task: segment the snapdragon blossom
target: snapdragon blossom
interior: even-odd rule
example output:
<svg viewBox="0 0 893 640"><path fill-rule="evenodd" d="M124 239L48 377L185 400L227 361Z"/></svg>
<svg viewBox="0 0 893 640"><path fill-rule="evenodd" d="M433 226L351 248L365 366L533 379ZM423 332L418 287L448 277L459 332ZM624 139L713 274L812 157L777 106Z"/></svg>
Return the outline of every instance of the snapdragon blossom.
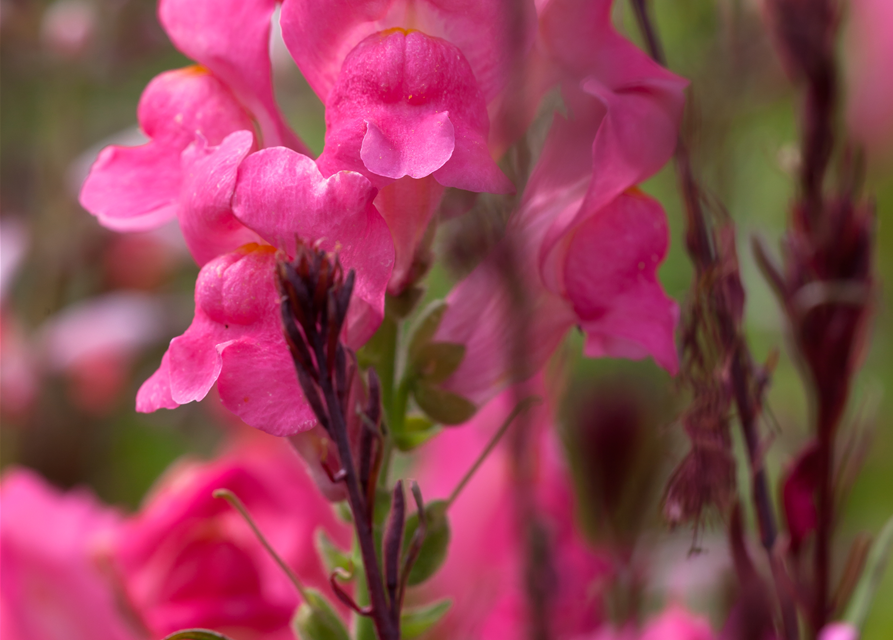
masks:
<svg viewBox="0 0 893 640"><path fill-rule="evenodd" d="M435 339L466 345L466 358L444 387L479 404L490 397L514 375L530 375L541 367L571 327L577 325L586 335L585 354L591 357L611 356L637 359L649 356L673 374L678 367L674 339L679 307L664 293L657 279L657 269L666 255L669 239L665 215L660 204L635 186L655 173L671 156L682 111L684 81L650 61L647 56L617 34L610 23L609 2L591 4L570 0L554 0L543 8L538 60L560 86L569 114L555 116L545 145L501 246L448 295L448 308ZM528 309L518 309L505 277L515 278L524 291ZM526 371L518 371L511 357L514 340L526 346ZM584 43L600 42L594 53ZM517 326L524 326L527 335L518 336Z"/></svg>

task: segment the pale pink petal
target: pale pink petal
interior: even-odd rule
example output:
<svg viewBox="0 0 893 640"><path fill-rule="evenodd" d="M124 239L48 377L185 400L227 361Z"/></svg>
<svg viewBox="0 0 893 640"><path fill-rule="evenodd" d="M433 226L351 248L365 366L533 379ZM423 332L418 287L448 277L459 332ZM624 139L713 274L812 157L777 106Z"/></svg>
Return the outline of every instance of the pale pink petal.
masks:
<svg viewBox="0 0 893 640"><path fill-rule="evenodd" d="M513 187L493 161L487 146L489 123L484 100L471 68L459 50L449 42L419 33L397 30L370 36L350 52L326 104L326 146L319 160L320 168L327 174L343 169L361 171L379 188L393 180L405 176L420 178L433 174L440 184L469 190L508 193Z"/></svg>
<svg viewBox="0 0 893 640"><path fill-rule="evenodd" d="M590 357L608 356L639 359L650 355L659 364L673 374L678 370L678 362L673 333L679 316L678 305L663 292L657 277L657 268L666 256L669 238L665 214L657 201L639 192L630 192L619 197L612 203L590 217L569 237L566 252L564 283L567 298L572 303L580 325L587 337L585 352Z"/></svg>
<svg viewBox="0 0 893 640"><path fill-rule="evenodd" d="M509 268L499 249L452 290L447 298L448 308L435 336L435 340L463 344L466 348L465 357L456 372L443 384L444 388L467 398L476 404L483 404L510 383L530 377L543 366L575 321L573 310L567 302L546 290L540 282L530 255L522 257L521 262ZM508 288L507 268L514 269L510 277L519 279L524 289L525 308L520 308ZM520 343L524 345L524 361L521 369L514 355Z"/></svg>
<svg viewBox="0 0 893 640"><path fill-rule="evenodd" d="M139 147L109 147L101 152L83 186L80 197L82 206L96 216L105 227L121 231L140 231L157 227L176 215L176 201L180 193L181 181L180 154L200 134L212 145L218 145L230 132L254 128L251 120L232 95L214 76L196 66L160 74L148 85L142 96L138 110L139 123L150 141Z"/></svg>
<svg viewBox="0 0 893 640"><path fill-rule="evenodd" d="M384 314L384 297L394 264L394 246L386 223L372 204L376 191L361 174L343 171L324 179L314 162L307 157L284 148L264 149L249 156L239 168L233 207L236 217L270 243L292 255L298 239L311 244L315 243L329 251L337 251L344 268L356 270L356 283L346 326L346 341L353 347L359 347L374 333Z"/></svg>
<svg viewBox="0 0 893 640"><path fill-rule="evenodd" d="M860 634L858 629L853 624L842 622L835 622L829 624L822 628L818 640L859 640Z"/></svg>
<svg viewBox="0 0 893 640"><path fill-rule="evenodd" d="M381 189L375 199L374 204L387 223L395 246L396 259L388 290L395 295L400 293L407 283L417 278L415 261L417 252L432 219L437 210L444 192L444 187L430 176L419 180L404 176Z"/></svg>
<svg viewBox="0 0 893 640"><path fill-rule="evenodd" d="M486 101L490 101L506 83L516 59L528 50L536 33L536 16L532 0L508 3L495 0L362 0L357 2L342 0L287 0L283 5L281 19L284 39L294 59L316 93L326 102L342 68L342 63L354 47L365 38L375 33L394 28L417 30L429 35L445 39L458 47L469 62Z"/></svg>
<svg viewBox="0 0 893 640"><path fill-rule="evenodd" d="M256 234L242 225L233 215L231 206L238 166L253 148L253 134L249 131L239 131L229 135L218 147L211 147L201 137L184 151L181 157L183 177L180 205L178 216L181 229L191 253L200 266L220 255L234 250L243 244L261 241Z"/></svg>
<svg viewBox="0 0 893 640"><path fill-rule="evenodd" d="M455 142L454 129L447 112L443 111L423 115L417 118L406 109L397 109L393 115L393 124L382 118L378 119L384 123L397 125L389 128L388 135L384 134L375 123L367 121L360 156L366 168L374 174L388 178L397 179L407 176L418 179L426 177L444 165L452 156Z"/></svg>
<svg viewBox="0 0 893 640"><path fill-rule="evenodd" d="M258 120L263 137L262 146L285 145L306 153L306 148L285 123L276 104L273 90L270 57L271 19L277 4L276 0L161 0L158 11L160 20L172 41L179 50L211 71L225 82Z"/></svg>

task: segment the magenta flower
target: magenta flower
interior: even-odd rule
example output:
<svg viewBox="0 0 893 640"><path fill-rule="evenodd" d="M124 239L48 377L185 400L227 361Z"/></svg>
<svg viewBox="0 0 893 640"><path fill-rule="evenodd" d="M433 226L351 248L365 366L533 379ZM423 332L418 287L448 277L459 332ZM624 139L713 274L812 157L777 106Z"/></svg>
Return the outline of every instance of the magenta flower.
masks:
<svg viewBox="0 0 893 640"><path fill-rule="evenodd" d="M162 73L148 85L142 96L138 109L138 117L142 130L151 139L146 144L136 147L108 147L99 155L83 187L80 200L83 207L95 215L103 226L120 231L140 231L154 228L176 216L182 176L180 154L201 135L210 145L219 145L233 131L254 129L251 118L225 86L215 77L198 66Z"/></svg>
<svg viewBox="0 0 893 640"><path fill-rule="evenodd" d="M520 209L510 224L506 243L451 292L448 309L435 339L465 345L466 359L444 387L479 403L487 400L513 375L529 375L540 369L571 326L579 326L586 335L585 355L652 359L673 374L678 366L673 334L678 317L678 306L662 291L655 272L666 255L669 238L664 212L658 202L634 188L636 184L654 174L672 155L682 108L684 81L651 62L643 53L617 35L610 26L607 2L595 8L601 22L602 44L621 65L608 66L597 56L583 57L584 44L578 23L588 25L579 3L557 0L547 5L543 18L545 34L557 22L567 27L566 42L554 34L551 63L555 77L560 79L569 117L556 116L539 161L527 185ZM506 289L505 270L510 263L513 277L524 284L529 308L519 312ZM511 357L514 342L524 340L528 371L518 371ZM513 329L523 317L526 335L519 338Z"/></svg>
<svg viewBox="0 0 893 640"><path fill-rule="evenodd" d="M448 512L452 534L446 563L421 590L421 599L449 598L454 602L443 623L434 628L431 638L460 638L478 639L522 637L530 627L523 564L525 542L514 508L518 488L510 448L504 443L492 452ZM611 570L608 558L589 546L575 525L572 483L552 422L549 408L543 406L529 411L537 455L534 501L548 533L556 577L550 600L553 637L559 640L569 640L599 627L602 621L602 605L598 583L607 578ZM447 498L511 410L516 395L509 391L488 403L468 424L438 434L436 441L422 447L416 473L426 500Z"/></svg>
<svg viewBox="0 0 893 640"><path fill-rule="evenodd" d="M250 154L239 166L233 189L232 214L226 206L219 210L234 218L267 244L249 244L206 263L198 277L195 296L195 320L183 335L173 340L158 370L139 390L136 410L146 412L203 399L216 381L223 404L250 425L276 435L288 435L311 429L316 419L304 401L282 332L278 295L273 278L277 250L293 256L297 241L317 243L325 249L338 252L344 269L356 269L356 283L343 338L353 349L362 345L374 333L384 314L384 295L393 265L393 245L385 222L371 204L375 190L362 175L345 171L324 179L312 159L281 147Z"/></svg>
<svg viewBox="0 0 893 640"><path fill-rule="evenodd" d="M270 46L271 20L277 4L276 0L160 0L158 11L160 21L171 40L178 49L220 78L253 115L257 119L264 147L285 146L303 153L308 153L306 146L298 139L285 122L276 104L271 77Z"/></svg>
<svg viewBox="0 0 893 640"><path fill-rule="evenodd" d="M367 37L349 53L326 103L326 147L318 162L324 174L341 168L363 172L378 188L404 176L420 179L432 174L439 184L475 191L508 193L513 187L491 159L487 144L489 125L484 98L470 66L456 46L444 40L430 37L420 32L394 29Z"/></svg>
<svg viewBox="0 0 893 640"><path fill-rule="evenodd" d="M327 103L346 58L356 46L370 35L393 29L419 31L428 36L442 39L455 45L470 66L485 101L490 102L507 83L518 52L525 52L533 42L536 29L534 3L528 0L518 3L507 3L491 0L472 2L453 0L438 2L430 0L362 0L358 2L346 2L334 0L287 0L283 4L281 19L284 40L295 61L320 99Z"/></svg>
<svg viewBox="0 0 893 640"><path fill-rule="evenodd" d="M327 581L315 550L314 535L321 528L339 545L349 545L349 529L339 521L303 470L301 462L285 443L258 436L238 444L238 450L209 463L181 462L169 471L138 514L123 524L114 549L114 560L130 601L153 637L161 637L183 628L204 627L223 632L241 640L291 638L289 622L300 600L294 588L238 513L223 500L211 496L218 487L231 490L241 499L272 546L306 584L325 589Z"/></svg>
<svg viewBox="0 0 893 640"><path fill-rule="evenodd" d="M2 558L2 574L0 578L0 634L4 639L89 640L104 638L111 640L133 640L141 636L118 607L118 598L103 567L102 559L119 524L119 514L99 504L92 494L78 489L64 494L49 486L38 475L23 469L6 470L0 485L0 501L3 516L0 522L0 554Z"/></svg>

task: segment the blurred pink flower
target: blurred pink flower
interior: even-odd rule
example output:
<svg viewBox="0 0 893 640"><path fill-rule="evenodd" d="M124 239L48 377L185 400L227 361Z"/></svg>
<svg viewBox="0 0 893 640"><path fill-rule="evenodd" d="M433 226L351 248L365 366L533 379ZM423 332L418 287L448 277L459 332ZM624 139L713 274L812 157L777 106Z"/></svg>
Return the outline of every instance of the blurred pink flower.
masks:
<svg viewBox="0 0 893 640"><path fill-rule="evenodd" d="M40 31L41 40L44 46L57 55L67 58L73 58L82 54L88 49L96 35L97 27L97 20L96 9L93 3L88 0L56 0L45 10L41 20Z"/></svg>
<svg viewBox="0 0 893 640"><path fill-rule="evenodd" d="M302 468L302 464L287 443L259 435L238 443L230 453L208 463L183 461L171 468L148 497L141 511L123 524L114 548L114 558L129 599L155 638L183 628L200 627L213 629L239 640L292 638L289 623L300 600L293 586L238 513L223 500L211 497L214 489L228 488L242 500L265 537L305 584L327 590L328 581L314 547L314 533L321 528L342 548L350 544L349 528L339 521Z"/></svg>
<svg viewBox="0 0 893 640"><path fill-rule="evenodd" d="M119 514L101 505L88 491L76 490L65 493L57 491L31 471L15 468L6 471L0 484L0 506L3 518L0 522L0 555L3 561L0 576L0 629L5 640L94 640L99 637L114 640L131 640L144 636L131 628L118 606L118 597L100 562L100 557L106 554L112 537L119 524Z"/></svg>
<svg viewBox="0 0 893 640"><path fill-rule="evenodd" d="M682 110L685 81L658 66L610 27L610 2L584 4L576 0L552 0L541 12L541 35L552 48L548 62L556 83L560 81L569 116L556 115L541 155L525 189L520 209L510 222L506 241L449 295L447 311L435 337L439 341L464 344L468 348L461 366L443 386L480 404L508 381L508 372L529 376L540 368L574 324L586 334L585 354L591 357L651 358L673 374L678 367L674 336L679 307L661 290L656 270L665 257L670 239L662 206L635 187L656 172L672 155ZM527 371L519 371L511 355L515 340L527 345ZM527 308L521 310L507 287L506 272L524 290Z"/></svg>
<svg viewBox="0 0 893 640"><path fill-rule="evenodd" d="M312 428L316 419L302 398L293 363L282 334L279 296L273 280L278 247L284 254L294 254L296 240L317 244L328 250L337 251L344 269L356 269L356 282L344 333L345 343L356 349L372 336L383 318L385 290L393 267L393 245L386 225L372 204L374 189L364 177L354 172L341 172L324 179L312 159L282 147L253 153L239 165L232 206L234 218L269 244L247 244L204 265L196 284L194 321L183 335L174 339L158 370L141 388L137 397L137 411L148 412L202 399L216 381L224 405L252 426L275 435L289 435ZM225 144L242 134L233 134Z"/></svg>
<svg viewBox="0 0 893 640"><path fill-rule="evenodd" d="M851 624L843 622L835 622L825 626L818 635L818 640L858 640L860 636L858 629Z"/></svg>
<svg viewBox="0 0 893 640"><path fill-rule="evenodd" d="M523 559L527 554L514 507L516 483L510 446L504 442L495 448L448 511L452 535L446 563L414 597L426 600L449 598L454 602L443 623L434 628L431 638L496 639L522 637L529 624ZM553 623L553 637L559 640L573 638L598 628L602 621L601 584L611 573L610 560L587 543L575 523L572 480L551 422L550 409L542 405L528 412L531 437L537 454L534 500L547 533L555 581L549 588L551 608L547 614ZM422 447L416 470L425 501L447 498L512 409L516 394L508 391L487 404L471 422L444 431L431 443Z"/></svg>
<svg viewBox="0 0 893 640"><path fill-rule="evenodd" d="M887 0L851 0L848 7L847 48L847 89L846 121L851 134L858 143L865 146L871 156L880 157L889 157L893 148L893 84L890 80L890 62L893 58L893 4Z"/></svg>

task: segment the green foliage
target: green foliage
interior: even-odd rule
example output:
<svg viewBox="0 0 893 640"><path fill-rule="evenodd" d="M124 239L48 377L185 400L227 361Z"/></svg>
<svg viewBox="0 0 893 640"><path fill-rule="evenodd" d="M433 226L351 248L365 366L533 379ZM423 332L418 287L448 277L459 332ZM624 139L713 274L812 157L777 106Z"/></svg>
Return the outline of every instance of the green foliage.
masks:
<svg viewBox="0 0 893 640"><path fill-rule="evenodd" d="M411 640L420 636L442 619L452 605L452 601L448 599L444 599L423 607L411 609L405 609L401 615L401 638L404 640Z"/></svg>
<svg viewBox="0 0 893 640"><path fill-rule="evenodd" d="M343 622L324 596L318 591L314 589L305 589L304 594L307 600L300 605L292 621L292 627L297 637L301 640L350 640L350 636ZM207 640L203 638L196 640Z"/></svg>
<svg viewBox="0 0 893 640"><path fill-rule="evenodd" d="M429 419L423 416L409 416L405 420L401 430L392 433L394 443L397 448L402 451L407 452L412 450L423 444L436 435L441 431L440 427Z"/></svg>
<svg viewBox="0 0 893 640"><path fill-rule="evenodd" d="M354 562L350 555L338 547L328 536L324 530L318 529L315 535L315 546L328 575L338 569L342 570L348 574L354 573Z"/></svg>
<svg viewBox="0 0 893 640"><path fill-rule="evenodd" d="M165 637L164 640L231 640L229 637L214 631L203 629L188 629L176 632Z"/></svg>
<svg viewBox="0 0 893 640"><path fill-rule="evenodd" d="M442 424L449 425L462 424L471 418L476 411L476 406L465 398L459 395L428 384L418 384L414 389L414 397L419 407L432 419Z"/></svg>
<svg viewBox="0 0 893 640"><path fill-rule="evenodd" d="M427 523L426 534L419 555L410 572L408 579L408 584L414 586L422 583L431 578L442 565L446 558L451 537L451 533L446 512L449 503L441 500L432 502L425 506L425 512ZM419 513L413 513L406 520L403 548L405 554L419 525Z"/></svg>
<svg viewBox="0 0 893 640"><path fill-rule="evenodd" d="M843 619L858 629L863 627L872 603L883 576L893 548L893 516L885 524L873 545L866 560L862 575L851 598Z"/></svg>

